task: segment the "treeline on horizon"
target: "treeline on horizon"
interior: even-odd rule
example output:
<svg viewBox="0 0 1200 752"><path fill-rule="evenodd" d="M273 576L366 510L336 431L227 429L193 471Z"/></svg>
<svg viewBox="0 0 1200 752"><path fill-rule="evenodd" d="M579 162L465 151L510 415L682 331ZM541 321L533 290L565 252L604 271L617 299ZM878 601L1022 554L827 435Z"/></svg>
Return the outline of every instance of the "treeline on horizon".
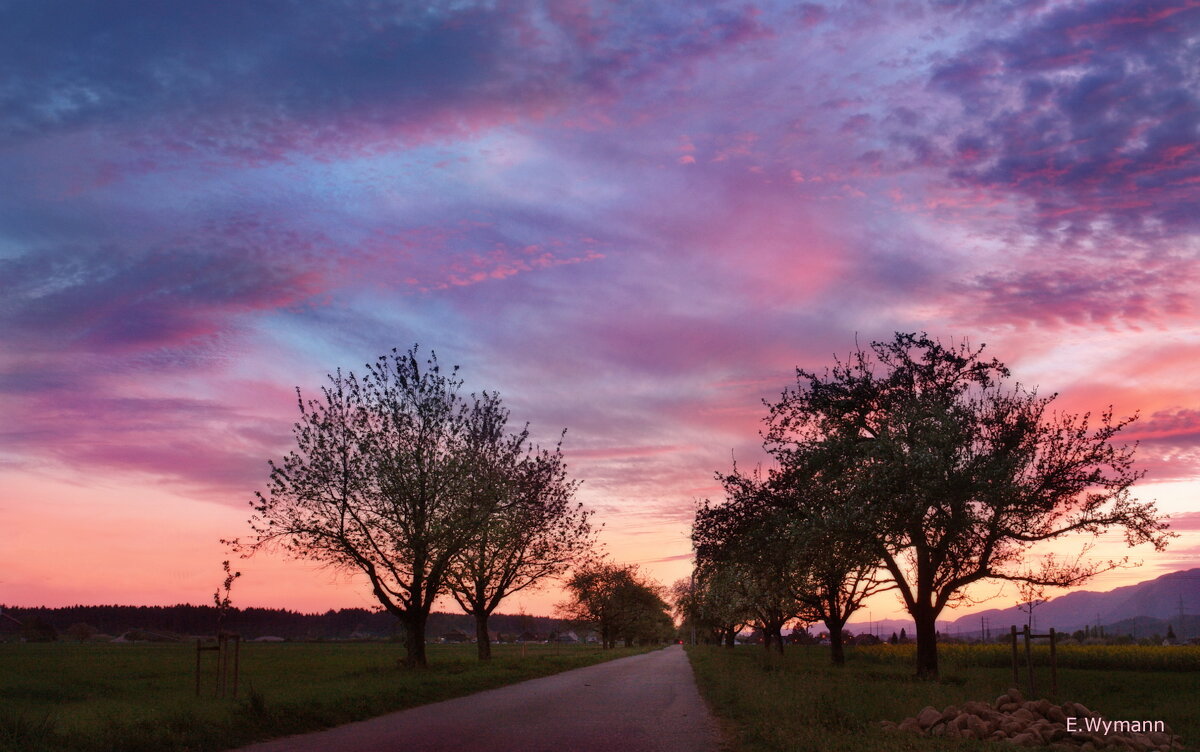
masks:
<svg viewBox="0 0 1200 752"><path fill-rule="evenodd" d="M112 605L55 607L13 607L0 604L0 612L22 623L39 622L50 625L59 633L60 639L72 639L65 634L72 625L83 623L104 634L116 637L133 630L188 636L215 634L219 610L211 605L135 606ZM359 608L329 610L323 613L303 613L285 609L249 607L228 609L221 628L240 634L245 640L269 635L292 640L351 639L355 637L384 639L403 635L403 626L395 616L386 612ZM495 633L516 636L527 631L545 638L552 632L572 628L562 620L544 616L496 613L492 615L489 625ZM457 630L473 635L474 619L467 615L433 611L429 616L427 638L436 641L442 634ZM0 634L7 632L20 633L22 627L8 619L0 619Z"/></svg>

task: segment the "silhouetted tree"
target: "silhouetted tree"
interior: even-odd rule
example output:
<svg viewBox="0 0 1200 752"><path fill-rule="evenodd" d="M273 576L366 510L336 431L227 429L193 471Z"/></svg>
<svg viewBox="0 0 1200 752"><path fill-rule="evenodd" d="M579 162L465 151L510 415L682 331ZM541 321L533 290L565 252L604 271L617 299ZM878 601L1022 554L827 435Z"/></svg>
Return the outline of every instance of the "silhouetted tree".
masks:
<svg viewBox="0 0 1200 752"><path fill-rule="evenodd" d="M488 517L475 537L455 558L447 574L447 587L464 611L475 618L478 656L481 661L491 658L488 619L505 597L522 590L535 587L545 579L563 574L571 564L590 552L594 540L590 520L591 513L573 501L573 494L579 483L568 480L560 446L551 451L529 449L520 435L511 439L490 470L489 492L495 495L492 503L496 511Z"/></svg>
<svg viewBox="0 0 1200 752"><path fill-rule="evenodd" d="M1027 625L1031 631L1035 628L1034 617L1034 612L1037 607L1048 602L1049 598L1044 598L1044 588L1036 583L1018 582L1018 598L1017 607L1019 611L1027 614Z"/></svg>
<svg viewBox="0 0 1200 752"><path fill-rule="evenodd" d="M871 528L868 510L858 502L853 483L853 472L845 464L846 456L836 447L818 444L808 447L808 453L790 452L786 466L772 469L762 492L763 503L774 510L776 535L791 542L790 558L795 596L802 606L800 613L813 621L822 621L829 632L831 663L841 667L845 662L843 631L846 623L867 597L895 587L878 576L880 560L874 547L862 545L863 531Z"/></svg>
<svg viewBox="0 0 1200 752"><path fill-rule="evenodd" d="M94 627L84 622L77 622L70 625L64 632L79 642L85 642L98 634L98 630Z"/></svg>
<svg viewBox="0 0 1200 752"><path fill-rule="evenodd" d="M415 346L404 354L395 350L367 366L363 376L336 371L318 399L306 401L297 389L301 417L292 430L298 447L277 464L272 462L267 495L258 494L250 524L256 538L248 543L231 542L244 553L277 546L294 556L365 574L379 603L404 624L407 665L426 666L425 625L434 599L445 590L447 571L453 561L478 537L485 522L503 503L488 488L496 455L507 449L507 413L495 392L463 397L456 368L444 374L433 354L422 368Z"/></svg>
<svg viewBox="0 0 1200 752"><path fill-rule="evenodd" d="M225 575L221 588L214 592L213 599L217 614L217 635L222 635L225 618L231 609L231 591L234 581L241 577L241 571L235 572L231 571L230 562L226 559L222 564ZM225 593L222 595L222 588Z"/></svg>
<svg viewBox="0 0 1200 752"><path fill-rule="evenodd" d="M714 562L705 562L702 567L698 561L692 577L678 581L673 591L676 614L687 626L694 624L705 641L731 648L735 646L736 635L748 622L751 617L743 595L743 590L736 581L737 573L733 568L721 566Z"/></svg>
<svg viewBox="0 0 1200 752"><path fill-rule="evenodd" d="M740 474L735 467L731 474L718 477L725 489L725 501L716 505L706 500L697 510L692 531L693 546L696 552L697 569L705 579L715 572L723 572L743 607L746 620L763 631L765 649L783 652L782 628L790 621L801 616L802 605L798 597L805 573L796 566L797 528L789 526L780 510L769 498L769 492L757 473L747 476Z"/></svg>
<svg viewBox="0 0 1200 752"><path fill-rule="evenodd" d="M594 630L599 634L603 648L613 648L619 638L629 646L636 642L652 642L668 639L675 629L668 613L670 607L661 596L660 587L644 579L635 565L619 565L609 561L593 560L578 567L564 585L572 599L558 606L564 617Z"/></svg>
<svg viewBox="0 0 1200 752"><path fill-rule="evenodd" d="M782 466L815 443L829 443L846 454L849 482L872 527L863 529L862 545L874 547L917 625L917 674L931 678L938 674L936 619L946 605L966 599L964 588L983 579L999 579L1058 586L1074 585L1117 563L1031 555L1032 546L1079 532L1094 534L1121 528L1129 545L1148 542L1162 549L1168 534L1153 505L1131 499L1129 489L1141 475L1133 469L1133 448L1114 446L1113 439L1132 419L1114 422L1110 409L1094 425L1090 416L1049 412L1051 400L1017 385L1007 387L1008 369L965 344L947 347L923 334L897 334L891 342L876 342L823 374L797 369L797 385L772 406L767 444Z"/></svg>

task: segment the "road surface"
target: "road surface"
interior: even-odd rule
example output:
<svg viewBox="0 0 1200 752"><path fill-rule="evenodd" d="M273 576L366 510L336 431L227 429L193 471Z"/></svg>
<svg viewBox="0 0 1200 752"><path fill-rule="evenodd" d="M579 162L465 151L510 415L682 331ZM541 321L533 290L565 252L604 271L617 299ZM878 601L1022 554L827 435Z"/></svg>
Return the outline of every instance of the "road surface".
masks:
<svg viewBox="0 0 1200 752"><path fill-rule="evenodd" d="M313 733L286 737L242 748L239 752L507 752L716 752L720 743L716 724L699 694L682 647L675 645L668 648L398 712Z"/></svg>

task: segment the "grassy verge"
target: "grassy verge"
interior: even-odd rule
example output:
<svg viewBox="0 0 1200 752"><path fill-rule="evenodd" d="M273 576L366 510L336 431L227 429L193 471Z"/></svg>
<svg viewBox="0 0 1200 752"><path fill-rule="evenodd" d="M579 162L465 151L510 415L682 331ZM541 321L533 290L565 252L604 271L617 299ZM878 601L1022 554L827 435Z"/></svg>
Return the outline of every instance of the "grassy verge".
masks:
<svg viewBox="0 0 1200 752"><path fill-rule="evenodd" d="M849 650L847 667L838 670L829 665L828 648L791 646L783 657L765 655L761 647L745 646L730 650L708 646L688 649L701 690L715 711L730 727L734 749L740 752L838 752L921 750L1012 750L1012 746L946 739L915 737L884 732L878 727L881 720L899 721L930 705L940 708L974 699L990 701L1011 685L1011 669L971 665L969 656L959 663L943 657L941 682L915 681L911 662L885 661L867 651ZM1111 719L1162 719L1193 749L1200 737L1200 672L1073 669L1059 669L1059 701L1075 700Z"/></svg>
<svg viewBox="0 0 1200 752"><path fill-rule="evenodd" d="M474 658L474 646L429 646L430 669L421 671L401 669L396 665L403 652L395 645L372 643L251 644L242 646L239 698L219 700L211 697L212 667L205 673L205 697L195 698L195 648L187 644L150 645L56 644L0 644L0 752L57 752L63 750L119 752L202 751L219 750L281 735L309 731L635 654L646 649L601 650L593 646L497 645L491 663L481 664Z"/></svg>

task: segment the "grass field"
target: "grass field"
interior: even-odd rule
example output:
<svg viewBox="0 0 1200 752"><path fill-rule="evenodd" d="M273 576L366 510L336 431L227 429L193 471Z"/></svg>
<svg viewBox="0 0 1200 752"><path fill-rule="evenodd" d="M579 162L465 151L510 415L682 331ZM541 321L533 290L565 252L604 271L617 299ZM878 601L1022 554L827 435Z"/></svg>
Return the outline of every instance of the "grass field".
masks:
<svg viewBox="0 0 1200 752"><path fill-rule="evenodd" d="M829 665L828 648L791 646L784 657L767 656L760 646L741 646L733 650L714 647L688 648L702 693L725 724L737 752L838 752L921 750L1012 750L1013 746L888 733L878 728L881 720L901 721L930 704L938 709L972 700L992 700L1012 684L1011 664L985 665L996 658L987 652L973 654L967 645L941 652L941 682L916 681L911 657L899 651L848 649L847 665L839 670ZM1200 740L1200 671L1131 671L1132 658L1116 654L1110 668L1072 668L1060 663L1058 702L1072 700L1113 719L1162 719L1193 749ZM1072 656L1072 660L1095 666L1102 665L1104 651L1121 649L1097 646L1091 655ZM1048 686L1047 670L1036 676L1042 687Z"/></svg>
<svg viewBox="0 0 1200 752"><path fill-rule="evenodd" d="M212 697L213 668L207 667L203 698L195 698L195 644L0 644L0 752L38 752L56 750L139 752L220 750L261 739L322 728L638 653L645 649L601 650L592 646L494 645L491 664L478 663L473 645L429 646L430 669L419 671L397 668L397 659L404 653L397 644L347 643L243 644L239 698L219 700ZM205 663L214 662L210 652Z"/></svg>

